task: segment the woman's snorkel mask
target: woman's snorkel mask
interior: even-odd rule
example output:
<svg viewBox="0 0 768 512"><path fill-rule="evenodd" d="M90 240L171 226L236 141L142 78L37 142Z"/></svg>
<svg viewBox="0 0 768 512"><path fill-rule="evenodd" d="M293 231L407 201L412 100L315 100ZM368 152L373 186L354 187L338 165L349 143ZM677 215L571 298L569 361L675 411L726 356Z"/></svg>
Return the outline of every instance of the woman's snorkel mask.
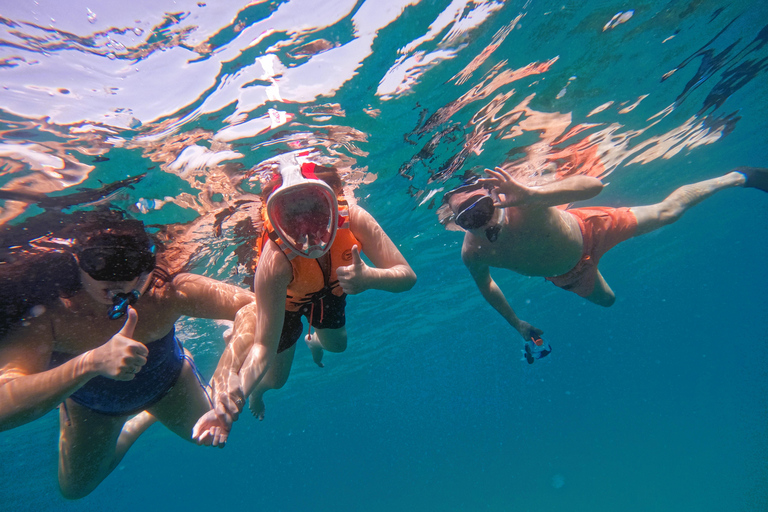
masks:
<svg viewBox="0 0 768 512"><path fill-rule="evenodd" d="M108 318L115 319L122 317L127 311L128 306L135 304L148 287L156 261L156 247L143 231L143 224L139 224L141 228L141 236L135 234L121 234L105 233L92 238L76 251L78 263L81 269L94 279L98 281L111 282L119 282L132 281L139 277L134 289L127 293L117 291L110 294L114 305L108 310Z"/></svg>
<svg viewBox="0 0 768 512"><path fill-rule="evenodd" d="M317 178L314 172L315 164L308 162L300 164L295 154L291 153L278 157L279 172L282 178L282 184L267 199L267 215L278 237L296 255L313 259L319 258L328 252L334 240L338 225L338 202L336 196L330 186Z"/></svg>

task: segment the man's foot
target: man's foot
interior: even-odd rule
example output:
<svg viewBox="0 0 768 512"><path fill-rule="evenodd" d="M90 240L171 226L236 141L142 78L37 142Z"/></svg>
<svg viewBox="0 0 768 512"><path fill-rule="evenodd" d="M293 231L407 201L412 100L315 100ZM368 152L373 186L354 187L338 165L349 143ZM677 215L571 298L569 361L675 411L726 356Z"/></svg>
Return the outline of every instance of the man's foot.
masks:
<svg viewBox="0 0 768 512"><path fill-rule="evenodd" d="M320 342L317 336L317 330L308 338L304 338L306 343L311 352L314 362L323 369L324 365L322 361L324 351Z"/></svg>
<svg viewBox="0 0 768 512"><path fill-rule="evenodd" d="M738 172L744 175L746 180L743 187L752 188L756 188L763 191L768 192L768 169L764 168L744 167L739 167L732 170Z"/></svg>
<svg viewBox="0 0 768 512"><path fill-rule="evenodd" d="M254 417L258 419L259 421L263 421L265 414L265 405L263 399L263 395L257 395L256 393L252 393L249 398L249 407Z"/></svg>

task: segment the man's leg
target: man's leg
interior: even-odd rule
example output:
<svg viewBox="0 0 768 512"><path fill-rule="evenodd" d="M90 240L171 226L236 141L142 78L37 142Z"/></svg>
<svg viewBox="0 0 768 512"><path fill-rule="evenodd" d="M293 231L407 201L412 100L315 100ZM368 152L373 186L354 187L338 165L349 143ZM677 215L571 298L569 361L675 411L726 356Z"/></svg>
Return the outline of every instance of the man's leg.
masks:
<svg viewBox="0 0 768 512"><path fill-rule="evenodd" d="M737 172L730 172L724 176L692 184L681 186L660 203L652 205L630 208L637 220L637 228L635 236L643 235L664 226L675 222L691 207L697 204L721 190L732 187L743 186L745 182L744 174Z"/></svg>
<svg viewBox="0 0 768 512"><path fill-rule="evenodd" d="M605 307L609 307L613 305L616 298L614 293L601 274L598 269L593 291L586 299L598 305Z"/></svg>

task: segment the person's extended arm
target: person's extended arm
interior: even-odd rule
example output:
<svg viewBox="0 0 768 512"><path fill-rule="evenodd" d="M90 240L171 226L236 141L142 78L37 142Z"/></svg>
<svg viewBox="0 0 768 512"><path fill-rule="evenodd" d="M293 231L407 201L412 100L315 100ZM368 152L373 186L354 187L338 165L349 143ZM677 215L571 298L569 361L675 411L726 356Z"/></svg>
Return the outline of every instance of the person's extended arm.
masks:
<svg viewBox="0 0 768 512"><path fill-rule="evenodd" d="M536 187L529 187L513 179L510 174L498 167L494 170L486 169L486 173L490 176L477 182L491 185L499 196L497 206L503 207L520 206L537 206L548 207L561 205L592 198L599 194L603 187L602 182L596 178L588 176L575 176Z"/></svg>
<svg viewBox="0 0 768 512"><path fill-rule="evenodd" d="M356 246L352 250L353 261L351 265L338 268L337 273L340 285L347 294L356 294L369 289L377 289L397 293L409 290L413 287L416 281L416 275L403 256L381 227L369 213L359 206L352 206L350 210L350 229L361 244L367 256L375 267L370 267L363 262Z"/></svg>
<svg viewBox="0 0 768 512"><path fill-rule="evenodd" d="M214 409L202 416L193 429L193 436L198 443L222 446L226 443L232 422L237 419L246 398L265 375L275 355L283 325L287 287L292 277L292 265L272 241L266 244L254 277L255 302L244 307L236 316L232 338L220 360L211 382L213 389Z"/></svg>
<svg viewBox="0 0 768 512"><path fill-rule="evenodd" d="M146 364L147 349L144 345L131 339L137 320L136 311L129 307L129 315L122 329L103 345L75 357L58 367L47 370L53 344L50 328L44 321L34 322L29 326L16 328L1 341L0 358L0 432L32 421L46 414L95 376L100 375L118 380L131 380L135 376L133 370Z"/></svg>
<svg viewBox="0 0 768 512"><path fill-rule="evenodd" d="M464 261L478 288L485 299L510 325L518 331L523 338L527 341L531 340L532 336L540 337L543 331L518 318L502 292L491 276L488 266L477 264L466 258Z"/></svg>
<svg viewBox="0 0 768 512"><path fill-rule="evenodd" d="M237 312L244 306L253 302L254 294L245 289L200 275L188 273L182 273L175 276L171 283L171 303L175 305L179 313L190 317L233 320Z"/></svg>

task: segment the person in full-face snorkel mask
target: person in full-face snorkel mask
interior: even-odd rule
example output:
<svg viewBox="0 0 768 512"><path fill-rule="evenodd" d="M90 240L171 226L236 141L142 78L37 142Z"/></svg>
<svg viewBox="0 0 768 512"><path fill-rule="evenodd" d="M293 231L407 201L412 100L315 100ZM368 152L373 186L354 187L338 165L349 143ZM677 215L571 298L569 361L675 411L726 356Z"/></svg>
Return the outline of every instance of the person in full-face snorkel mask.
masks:
<svg viewBox="0 0 768 512"><path fill-rule="evenodd" d="M192 426L212 405L195 371L191 357L176 340L174 324L182 315L233 321L239 307L253 302L253 293L197 274L169 273L163 260L155 254L154 243L139 220L125 219L120 212L83 212L65 216L51 228L54 234L12 243L0 235L0 282L3 286L0 308L0 432L31 422L60 405L59 482L62 495L71 500L90 494L119 463L136 438L156 419L182 438L191 440Z"/></svg>
<svg viewBox="0 0 768 512"><path fill-rule="evenodd" d="M304 337L315 362L322 367L323 351L343 352L348 344L345 323L346 295L359 293L368 289L378 289L397 293L411 289L416 282L416 275L400 252L372 216L361 207L348 205L342 191L342 183L335 169L297 160L295 154L285 154L279 160L279 176L266 186L262 195L266 200L263 217L265 229L258 246L259 257L254 280L255 303L242 309L236 319L232 339L222 357L213 378L215 410L202 417L196 426L194 435L200 443L217 445L226 442L231 424L239 415L248 395L253 414L261 420L264 415L263 395L268 390L282 387L289 376L296 344L304 329L300 318L305 317L314 333ZM374 266L367 265L360 256L362 250Z"/></svg>

